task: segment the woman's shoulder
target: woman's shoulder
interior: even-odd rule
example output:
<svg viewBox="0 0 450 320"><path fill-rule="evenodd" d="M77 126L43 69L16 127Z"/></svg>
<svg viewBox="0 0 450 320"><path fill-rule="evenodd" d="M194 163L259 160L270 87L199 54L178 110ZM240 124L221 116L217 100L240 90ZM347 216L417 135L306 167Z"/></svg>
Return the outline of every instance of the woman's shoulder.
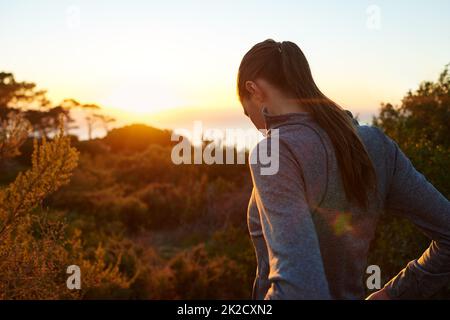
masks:
<svg viewBox="0 0 450 320"><path fill-rule="evenodd" d="M395 152L395 143L379 128L375 126L363 125L357 127L357 132L369 153L374 157L385 157L391 155Z"/></svg>

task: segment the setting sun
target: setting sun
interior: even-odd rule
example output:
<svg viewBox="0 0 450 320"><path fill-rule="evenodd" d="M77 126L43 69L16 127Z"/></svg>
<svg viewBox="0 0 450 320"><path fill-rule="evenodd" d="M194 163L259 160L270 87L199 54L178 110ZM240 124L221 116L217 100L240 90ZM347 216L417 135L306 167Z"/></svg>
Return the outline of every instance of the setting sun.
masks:
<svg viewBox="0 0 450 320"><path fill-rule="evenodd" d="M179 1L172 5L152 2L134 1L132 6L118 2L110 2L107 6L91 1L74 1L69 4L50 0L30 3L18 2L13 5L1 2L0 15L15 16L12 20L5 16L0 21L2 41L2 65L15 73L18 79L33 79L43 88L48 89L49 97L57 102L65 98L75 97L82 102L99 104L106 110L121 110L129 119L161 112L175 108L180 111L185 107L226 110L237 115L240 108L235 89L236 74L243 53L256 41L271 37L294 40L300 44L310 61L312 70L321 89L344 107L351 110L365 121L369 121L381 102L389 101L398 102L402 94L421 79L432 77L448 61L449 43L444 41L435 42L440 48L427 48L420 44L421 39L426 42L436 36L407 22L419 16L428 17L431 13L429 7L419 3L409 3L411 17L406 17L401 6L390 2L383 2L380 26L372 29L365 4L342 5L337 3L326 3L327 11L336 12L326 24L340 26L322 33L323 27L318 22L323 11L323 3L313 4L286 2L282 9L273 10L269 2L250 2L240 3L237 11L233 2L212 3L203 1L191 4ZM403 34L414 33L417 40L406 45L392 39L392 32ZM430 22L436 30L445 30L446 19L433 18ZM398 12L400 18L390 19L389 13ZM23 41L29 37L26 30L34 30L29 42ZM444 14L443 9L431 14ZM204 113L204 120L208 121L209 114Z"/></svg>

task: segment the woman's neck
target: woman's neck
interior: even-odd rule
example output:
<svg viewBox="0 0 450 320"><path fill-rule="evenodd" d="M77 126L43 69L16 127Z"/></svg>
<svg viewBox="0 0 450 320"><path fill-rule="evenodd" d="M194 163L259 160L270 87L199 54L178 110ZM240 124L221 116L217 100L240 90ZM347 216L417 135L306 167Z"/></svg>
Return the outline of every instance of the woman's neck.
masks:
<svg viewBox="0 0 450 320"><path fill-rule="evenodd" d="M282 98L271 101L269 104L268 102L266 107L269 114L275 115L279 115L291 113L307 112L307 110L298 103L297 99L293 99L289 98L281 99Z"/></svg>

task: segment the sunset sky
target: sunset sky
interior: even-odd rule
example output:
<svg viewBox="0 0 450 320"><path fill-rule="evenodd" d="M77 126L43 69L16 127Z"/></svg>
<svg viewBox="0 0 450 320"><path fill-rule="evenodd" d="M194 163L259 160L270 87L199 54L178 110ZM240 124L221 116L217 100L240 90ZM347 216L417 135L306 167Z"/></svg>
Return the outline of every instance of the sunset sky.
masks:
<svg viewBox="0 0 450 320"><path fill-rule="evenodd" d="M97 103L123 122L139 121L162 127L189 126L193 120L202 120L213 126L249 126L250 122L244 118L236 93L236 73L242 56L253 44L269 38L294 41L301 47L309 60L316 82L325 94L368 122L382 102L398 103L407 90L416 88L421 80L435 80L446 64L450 62L450 0L418 1L245 1L112 1L72 0L8 1L0 0L0 71L14 72L16 79L36 82L40 87L48 90L50 98L56 103L65 98L74 98L84 103Z"/></svg>

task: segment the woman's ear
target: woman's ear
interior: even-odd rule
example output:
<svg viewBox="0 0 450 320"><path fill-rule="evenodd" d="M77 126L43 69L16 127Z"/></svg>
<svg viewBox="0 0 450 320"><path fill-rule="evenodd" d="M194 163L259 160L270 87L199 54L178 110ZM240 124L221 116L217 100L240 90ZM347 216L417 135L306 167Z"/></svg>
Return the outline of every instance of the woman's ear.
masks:
<svg viewBox="0 0 450 320"><path fill-rule="evenodd" d="M256 101L262 101L263 99L263 93L257 83L253 81L246 81L245 83L245 87L246 89L249 93L251 98L256 99Z"/></svg>
<svg viewBox="0 0 450 320"><path fill-rule="evenodd" d="M245 87L248 92L251 96L255 93L256 89L256 83L252 81L246 81L245 83Z"/></svg>

